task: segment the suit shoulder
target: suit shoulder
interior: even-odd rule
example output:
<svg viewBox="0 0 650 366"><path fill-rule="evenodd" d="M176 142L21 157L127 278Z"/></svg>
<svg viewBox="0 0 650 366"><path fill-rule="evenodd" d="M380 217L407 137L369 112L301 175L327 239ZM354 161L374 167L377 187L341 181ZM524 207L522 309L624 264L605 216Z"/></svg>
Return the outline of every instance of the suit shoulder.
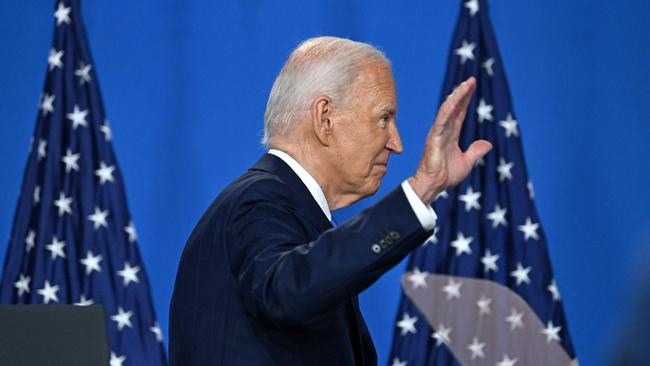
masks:
<svg viewBox="0 0 650 366"><path fill-rule="evenodd" d="M277 206L285 206L291 199L289 189L280 177L268 172L259 170L249 170L226 186L207 208L193 230L188 240L188 244L198 241L202 241L202 236L211 238L219 231L228 227L233 220L246 214L249 209L261 202L270 202Z"/></svg>
<svg viewBox="0 0 650 366"><path fill-rule="evenodd" d="M221 198L232 203L250 201L279 201L287 200L290 196L290 189L280 177L269 172L258 170L250 170L231 183L224 189L217 199L218 202Z"/></svg>

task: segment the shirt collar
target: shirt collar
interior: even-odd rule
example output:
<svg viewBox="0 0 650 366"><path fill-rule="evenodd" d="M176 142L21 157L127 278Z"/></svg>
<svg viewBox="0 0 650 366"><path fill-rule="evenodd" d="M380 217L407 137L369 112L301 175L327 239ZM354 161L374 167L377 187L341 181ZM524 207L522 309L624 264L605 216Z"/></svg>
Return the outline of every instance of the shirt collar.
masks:
<svg viewBox="0 0 650 366"><path fill-rule="evenodd" d="M270 149L268 153L278 157L286 163L298 176L307 188L330 222L332 221L331 213L323 192L319 184L308 171L303 168L297 161L288 154L282 151L275 149Z"/></svg>

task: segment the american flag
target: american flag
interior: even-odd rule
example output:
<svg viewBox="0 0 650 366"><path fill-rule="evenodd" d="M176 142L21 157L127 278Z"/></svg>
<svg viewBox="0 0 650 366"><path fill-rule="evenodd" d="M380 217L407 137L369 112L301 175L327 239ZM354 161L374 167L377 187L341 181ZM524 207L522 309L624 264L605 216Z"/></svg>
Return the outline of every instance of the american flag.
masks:
<svg viewBox="0 0 650 366"><path fill-rule="evenodd" d="M402 277L403 297L397 314L391 355L388 361L391 366L441 365L564 365L574 363L576 358L556 281L553 276L545 237L535 208L533 187L527 174L518 124L513 108L504 69L490 21L485 0L461 1L461 8L448 59L448 68L442 95L443 100L461 82L471 76L477 78L477 88L470 105L460 139L461 148L466 148L476 139L485 139L493 143L493 150L485 156L462 184L439 195L433 205L439 217L434 234L410 256L406 273Z"/></svg>
<svg viewBox="0 0 650 366"><path fill-rule="evenodd" d="M111 143L112 136L100 95L98 81L81 17L79 0L60 0L55 5L55 26L52 46L49 51L45 86L39 102L39 110L5 260L0 290L0 304L73 304L77 305L102 304L106 313L111 366L144 365L167 365L161 329L155 317L147 279L137 245L137 234L127 206L123 182Z"/></svg>

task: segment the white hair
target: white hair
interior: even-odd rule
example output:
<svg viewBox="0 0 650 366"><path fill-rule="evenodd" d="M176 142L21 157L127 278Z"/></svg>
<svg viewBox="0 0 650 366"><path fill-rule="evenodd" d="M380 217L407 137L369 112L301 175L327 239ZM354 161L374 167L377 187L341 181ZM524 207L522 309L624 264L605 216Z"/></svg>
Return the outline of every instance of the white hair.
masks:
<svg viewBox="0 0 650 366"><path fill-rule="evenodd" d="M303 41L291 54L276 78L270 93L264 117L264 136L261 143L268 146L270 140L276 136L287 137L291 132L299 114L308 112L313 98L323 95L330 97L334 105L345 105L354 81L363 67L370 62L378 62L390 66L390 62L382 52L370 44L352 41L348 39L333 37L317 37Z"/></svg>

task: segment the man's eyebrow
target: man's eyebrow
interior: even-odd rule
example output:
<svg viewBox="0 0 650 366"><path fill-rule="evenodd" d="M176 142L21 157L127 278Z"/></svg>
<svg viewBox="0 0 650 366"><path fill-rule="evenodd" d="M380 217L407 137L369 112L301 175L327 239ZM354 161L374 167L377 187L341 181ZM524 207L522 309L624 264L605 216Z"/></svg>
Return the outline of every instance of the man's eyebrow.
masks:
<svg viewBox="0 0 650 366"><path fill-rule="evenodd" d="M385 113L392 115L395 115L396 113L396 108L392 107L384 107L380 109L380 112Z"/></svg>

